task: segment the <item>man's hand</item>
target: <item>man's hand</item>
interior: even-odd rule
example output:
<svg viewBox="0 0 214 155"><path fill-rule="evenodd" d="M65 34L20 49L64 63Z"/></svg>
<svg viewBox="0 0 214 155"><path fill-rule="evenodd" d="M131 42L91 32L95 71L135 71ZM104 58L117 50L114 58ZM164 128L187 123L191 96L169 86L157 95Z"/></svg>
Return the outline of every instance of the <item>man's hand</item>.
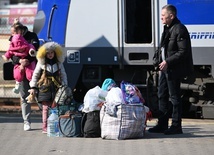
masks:
<svg viewBox="0 0 214 155"><path fill-rule="evenodd" d="M21 59L20 58L19 63L24 67L29 65L29 60L27 59Z"/></svg>
<svg viewBox="0 0 214 155"><path fill-rule="evenodd" d="M168 65L166 61L165 60L163 61L159 64L159 67L160 71L165 71L168 67Z"/></svg>

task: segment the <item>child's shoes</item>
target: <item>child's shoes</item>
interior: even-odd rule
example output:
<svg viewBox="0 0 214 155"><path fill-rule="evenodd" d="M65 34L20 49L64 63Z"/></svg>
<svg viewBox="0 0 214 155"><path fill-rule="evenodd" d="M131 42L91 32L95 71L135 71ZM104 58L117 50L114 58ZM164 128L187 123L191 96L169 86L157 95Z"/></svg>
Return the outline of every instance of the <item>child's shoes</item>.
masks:
<svg viewBox="0 0 214 155"><path fill-rule="evenodd" d="M17 94L19 94L21 85L19 84L21 83L16 83L14 89L13 87L13 92Z"/></svg>
<svg viewBox="0 0 214 155"><path fill-rule="evenodd" d="M47 130L42 130L43 135L44 134L47 134Z"/></svg>

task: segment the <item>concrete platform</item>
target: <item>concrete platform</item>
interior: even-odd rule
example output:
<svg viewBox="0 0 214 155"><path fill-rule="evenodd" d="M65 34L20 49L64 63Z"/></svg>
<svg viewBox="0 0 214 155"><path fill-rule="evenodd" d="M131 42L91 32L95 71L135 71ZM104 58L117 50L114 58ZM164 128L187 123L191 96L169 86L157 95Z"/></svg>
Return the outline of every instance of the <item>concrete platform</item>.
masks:
<svg viewBox="0 0 214 155"><path fill-rule="evenodd" d="M32 131L23 131L23 122L20 114L16 114L0 114L0 155L8 155L6 154L15 155L69 155L67 154L74 155L213 155L214 151L214 120L202 119L183 119L183 130L184 134L176 135L172 135L154 134L146 132L145 137L141 139L119 140L104 140L100 138L63 138L61 137L57 138L47 137L47 135L41 133L41 114L33 115L32 118ZM148 121L148 125L147 129L152 126L156 124L156 119L151 120L153 121Z"/></svg>

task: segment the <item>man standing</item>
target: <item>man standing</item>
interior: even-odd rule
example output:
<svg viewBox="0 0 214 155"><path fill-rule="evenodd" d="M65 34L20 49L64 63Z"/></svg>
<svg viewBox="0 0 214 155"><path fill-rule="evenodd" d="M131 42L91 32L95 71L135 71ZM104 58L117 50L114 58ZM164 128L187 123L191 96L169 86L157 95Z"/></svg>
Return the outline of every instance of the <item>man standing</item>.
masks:
<svg viewBox="0 0 214 155"><path fill-rule="evenodd" d="M161 16L162 23L164 24L164 30L162 34L161 43L161 52L162 50L161 58L162 60L158 67L160 71L159 82L158 94L159 104L159 112L158 121L157 125L147 131L157 133L163 133L167 135L172 134L183 134L182 127L182 106L180 88L181 80L185 77L193 73L193 65L191 43L189 33L186 27L181 23L177 17L177 10L175 6L171 5L167 5L162 7ZM169 129L168 127L169 114L172 109L172 123Z"/></svg>

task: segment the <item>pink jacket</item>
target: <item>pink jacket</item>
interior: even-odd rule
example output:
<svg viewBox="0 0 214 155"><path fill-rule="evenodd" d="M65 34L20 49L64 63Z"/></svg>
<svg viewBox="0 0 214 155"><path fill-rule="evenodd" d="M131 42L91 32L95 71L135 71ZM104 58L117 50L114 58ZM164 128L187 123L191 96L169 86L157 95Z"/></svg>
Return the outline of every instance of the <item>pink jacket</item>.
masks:
<svg viewBox="0 0 214 155"><path fill-rule="evenodd" d="M18 34L17 34L13 36L8 50L5 54L5 56L9 59L13 56L17 56L21 58L25 58L29 53L30 48L31 48L30 44L26 41L22 35Z"/></svg>

